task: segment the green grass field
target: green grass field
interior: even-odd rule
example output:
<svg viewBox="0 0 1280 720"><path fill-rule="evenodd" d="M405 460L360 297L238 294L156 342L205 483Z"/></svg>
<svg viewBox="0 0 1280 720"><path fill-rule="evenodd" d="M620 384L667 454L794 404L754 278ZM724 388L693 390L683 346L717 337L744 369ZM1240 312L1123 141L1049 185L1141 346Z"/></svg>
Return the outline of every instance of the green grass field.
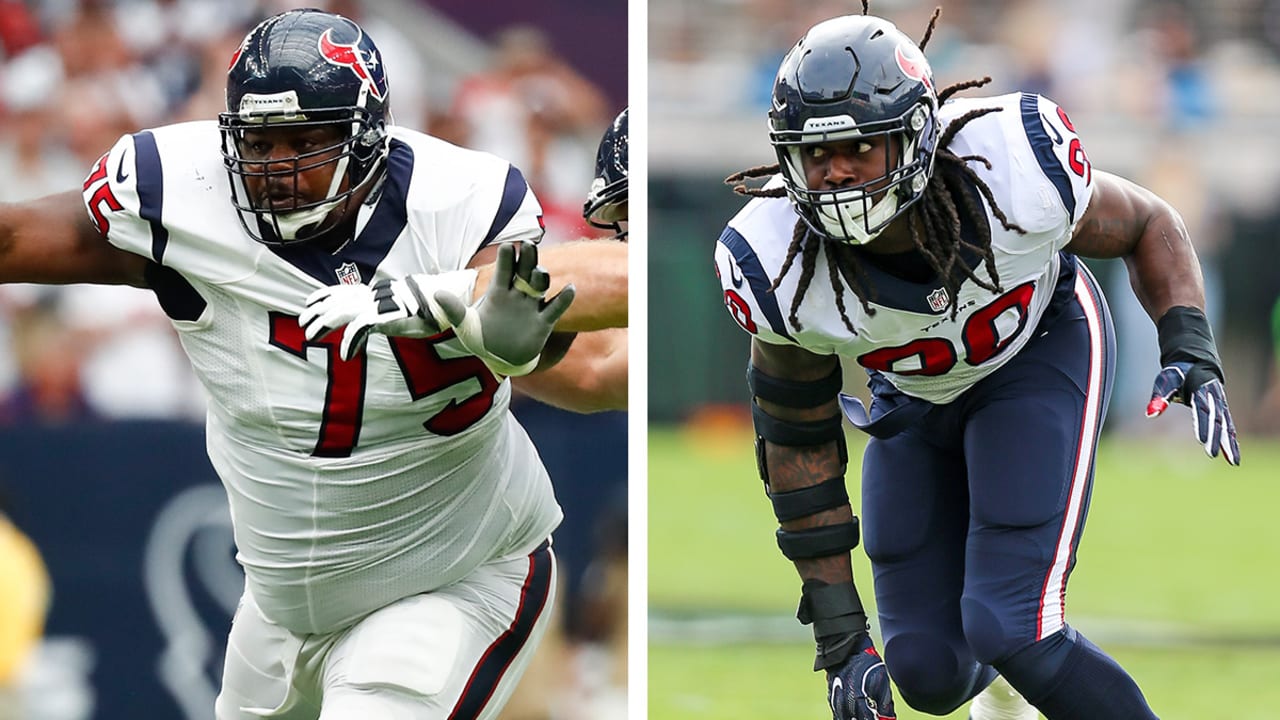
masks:
<svg viewBox="0 0 1280 720"><path fill-rule="evenodd" d="M1068 619L1119 660L1137 680L1162 720L1195 720L1210 716L1280 717L1280 524L1280 443L1245 439L1239 469L1206 458L1190 438L1139 443L1103 439L1089 520L1068 593ZM687 718L737 720L827 717L822 676L809 671L812 654L808 631L792 619L799 585L792 566L779 555L773 537L775 523L756 473L748 432L729 429L693 433L654 426L649 433L648 568L650 635L648 678L649 719ZM865 601L872 602L866 559L855 550L855 569ZM930 717L898 704L898 717L907 720ZM851 436L850 457L858 457L860 439ZM856 498L856 471L852 471L849 494Z"/></svg>

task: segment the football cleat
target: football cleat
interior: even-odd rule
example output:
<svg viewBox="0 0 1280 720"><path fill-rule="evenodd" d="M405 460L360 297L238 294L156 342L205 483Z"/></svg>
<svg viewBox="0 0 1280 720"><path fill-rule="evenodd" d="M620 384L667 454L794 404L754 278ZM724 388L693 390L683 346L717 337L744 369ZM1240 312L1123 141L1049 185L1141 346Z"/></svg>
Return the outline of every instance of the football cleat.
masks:
<svg viewBox="0 0 1280 720"><path fill-rule="evenodd" d="M973 699L969 711L969 720L1037 720L1040 716L1037 710L1029 703L1001 676L997 676L993 682Z"/></svg>

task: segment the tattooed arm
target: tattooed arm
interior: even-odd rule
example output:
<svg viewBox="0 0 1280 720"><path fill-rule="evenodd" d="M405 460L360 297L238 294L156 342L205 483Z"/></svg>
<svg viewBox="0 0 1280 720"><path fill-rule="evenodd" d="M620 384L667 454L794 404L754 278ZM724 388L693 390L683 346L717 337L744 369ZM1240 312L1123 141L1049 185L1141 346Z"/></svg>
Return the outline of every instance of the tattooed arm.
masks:
<svg viewBox="0 0 1280 720"><path fill-rule="evenodd" d="M814 671L826 671L828 703L836 720L886 720L895 717L889 677L869 635L867 617L853 580L850 553L858 544L857 526L843 481L847 458L837 397L841 378L837 359L793 347L779 347L753 341L751 379L757 407L753 409L757 438L757 456L779 524L778 541L783 554L792 560L803 582L797 619L813 628L816 647Z"/></svg>
<svg viewBox="0 0 1280 720"><path fill-rule="evenodd" d="M765 453L770 493L778 493L792 491L818 484L833 477L843 475L846 466L835 441L811 446L785 446L767 442ZM797 347L776 345L752 341L751 363L765 374L782 379L804 381L820 380L832 372L838 362L835 356L821 356ZM837 555L793 561L802 581L817 580L828 584L847 583L853 579L849 552ZM758 398L754 401L768 414L778 419L801 422L827 419L841 414L834 394L829 402L812 409L790 408ZM840 507L781 523L783 530L794 531L851 522L853 513L849 504Z"/></svg>

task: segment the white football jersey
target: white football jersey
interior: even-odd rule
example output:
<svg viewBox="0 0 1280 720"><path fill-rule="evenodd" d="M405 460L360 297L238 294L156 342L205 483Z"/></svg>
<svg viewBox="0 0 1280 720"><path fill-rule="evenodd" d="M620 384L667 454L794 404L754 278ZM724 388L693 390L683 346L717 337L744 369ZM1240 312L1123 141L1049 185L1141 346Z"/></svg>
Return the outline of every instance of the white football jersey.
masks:
<svg viewBox="0 0 1280 720"><path fill-rule="evenodd" d="M505 161L405 129L392 128L388 166L376 203L360 208L355 239L335 255L306 245L271 248L248 237L233 207L216 122L194 122L158 128L123 137L99 162L85 184L85 202L94 221L113 245L153 260L148 276L208 394L207 442L210 459L227 490L241 564L254 597L267 618L297 633L329 632L397 599L449 585L489 560L526 555L549 536L562 517L550 481L533 444L508 410L511 383L497 380L448 333L424 340L371 335L366 350L345 363L337 356L341 332L306 342L297 319L307 297L322 286L459 270L486 244L541 237L542 210L519 171Z"/></svg>
<svg viewBox="0 0 1280 720"><path fill-rule="evenodd" d="M798 216L789 198L753 199L729 222L716 247L715 259L726 305L737 322L761 342L797 345L816 353L850 357L867 369L879 371L902 392L937 403L947 403L1012 358L1028 340L1054 294L1062 262L1059 251L1071 240L1073 228L1090 203L1092 171L1069 118L1052 101L1034 94L1016 93L997 97L955 100L944 105L938 116L943 126L972 109L997 107L1002 110L971 120L954 138L949 149L958 156L981 155L991 162L991 170L976 161L968 163L989 186L998 204L1012 223L1026 230L1025 235L1004 229L974 188L971 199L987 213L995 262L1003 292L997 295L967 279L959 289L959 311L954 321L950 316L950 300L940 282L913 283L864 262L874 315L867 314L851 291L844 289L844 305L857 334L848 332L839 314L824 252L818 254L813 278L798 309L799 329L788 318L801 271L798 259L774 293L768 290L782 267ZM965 258L981 278L990 279L980 257ZM976 237L979 228L963 221L963 232ZM780 186L779 177L768 186Z"/></svg>

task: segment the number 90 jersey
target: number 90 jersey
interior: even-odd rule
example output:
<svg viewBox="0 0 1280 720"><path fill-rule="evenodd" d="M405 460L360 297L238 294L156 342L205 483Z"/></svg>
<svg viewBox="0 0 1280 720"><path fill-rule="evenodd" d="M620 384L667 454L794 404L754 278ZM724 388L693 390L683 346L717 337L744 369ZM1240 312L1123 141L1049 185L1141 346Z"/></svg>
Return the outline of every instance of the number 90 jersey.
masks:
<svg viewBox="0 0 1280 720"><path fill-rule="evenodd" d="M881 373L902 392L937 403L947 403L1009 360L1027 342L1054 294L1064 262L1060 253L1090 203L1092 171L1069 117L1050 100L1034 94L1018 93L995 97L957 100L945 104L938 115L943 126L971 110L995 107L1001 110L969 121L953 139L949 149L958 156L981 155L991 162L990 170L978 161L969 164L989 186L999 207L1025 234L1004 230L973 186L970 204L986 211L995 263L1003 292L996 294L967 279L960 287L957 318L950 319L950 298L940 282L909 282L864 262L872 316L846 287L844 305L857 334L849 332L838 312L825 253L818 252L813 278L798 308L799 328L788 319L801 270L798 260L773 293L768 290L783 265L798 217L788 198L754 198L729 222L716 247L715 260L726 306L736 321L759 341L776 344L794 344L816 353L854 358L861 366ZM980 278L989 279L982 259L975 254L961 255ZM962 234L975 238L980 228L962 217Z"/></svg>
<svg viewBox="0 0 1280 720"><path fill-rule="evenodd" d="M536 449L509 411L510 383L497 380L478 359L465 353L450 332L429 338L370 337L365 350L347 362L337 356L341 331L307 342L297 320L306 298L322 286L463 269L478 250L492 243L542 237L541 208L520 173L506 161L403 129L392 128L387 171L374 203L360 207L354 240L334 254L308 245L269 247L247 236L232 205L215 122L195 122L126 135L101 159L86 182L85 199L90 216L112 245L150 259L147 276L208 394L207 442L210 458L228 493L240 561L247 573L247 587L268 619L298 633L331 632L392 601L454 583L484 562L528 553L547 538L562 517Z"/></svg>

